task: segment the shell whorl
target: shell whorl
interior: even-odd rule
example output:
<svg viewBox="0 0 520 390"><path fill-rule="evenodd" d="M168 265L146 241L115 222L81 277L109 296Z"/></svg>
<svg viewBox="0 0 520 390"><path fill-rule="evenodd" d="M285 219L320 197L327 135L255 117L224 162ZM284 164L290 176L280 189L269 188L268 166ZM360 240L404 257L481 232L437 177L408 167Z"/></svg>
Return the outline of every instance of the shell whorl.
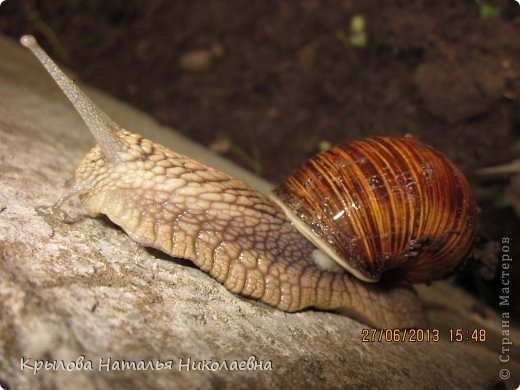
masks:
<svg viewBox="0 0 520 390"><path fill-rule="evenodd" d="M440 152L411 138L373 137L337 146L328 151L318 154L303 164L274 192L275 200L290 214L301 221L314 243L323 242L325 251L353 274L365 281L378 281L386 270L396 269L397 277L412 282L423 282L440 278L454 269L466 256L470 250L475 234L477 209L468 183L458 168Z"/></svg>

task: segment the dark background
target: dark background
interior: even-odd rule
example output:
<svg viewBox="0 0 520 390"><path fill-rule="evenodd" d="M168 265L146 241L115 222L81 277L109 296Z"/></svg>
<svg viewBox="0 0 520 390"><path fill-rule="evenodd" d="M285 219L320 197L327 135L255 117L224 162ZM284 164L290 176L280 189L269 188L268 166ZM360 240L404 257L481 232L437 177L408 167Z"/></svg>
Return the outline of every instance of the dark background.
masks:
<svg viewBox="0 0 520 390"><path fill-rule="evenodd" d="M492 270L497 258L497 244L504 235L510 238L514 258L520 257L520 224L512 208L503 202L507 177L481 179L474 172L480 167L508 162L520 156L520 6L512 0L402 1L320 1L316 0L282 1L209 0L205 1L143 1L55 0L51 1L7 0L0 6L0 31L15 38L31 32L55 60L73 70L78 78L143 109L159 120L275 183L279 181L326 143L335 144L374 134L401 135L408 133L442 151L459 165L472 184L481 210L477 248L473 257L457 275L458 281L491 306L497 307L500 285ZM361 15L365 23L366 43L352 41L352 19ZM519 267L513 265L514 283L519 284ZM513 300L517 314L519 302Z"/></svg>

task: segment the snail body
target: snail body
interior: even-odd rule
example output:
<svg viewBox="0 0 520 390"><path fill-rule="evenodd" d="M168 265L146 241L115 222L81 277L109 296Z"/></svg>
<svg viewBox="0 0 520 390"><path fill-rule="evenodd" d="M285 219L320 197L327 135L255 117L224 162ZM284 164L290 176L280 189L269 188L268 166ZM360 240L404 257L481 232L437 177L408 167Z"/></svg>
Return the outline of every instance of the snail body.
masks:
<svg viewBox="0 0 520 390"><path fill-rule="evenodd" d="M75 183L53 208L56 213L68 198L78 194L84 209L93 214L105 214L136 242L162 251L170 256L187 259L219 281L231 292L256 299L284 311L293 312L310 307L341 312L365 323L383 328L419 327L425 324L424 313L416 292L408 283L439 278L454 269L470 251L476 224L476 207L466 180L453 163L431 148L411 139L378 137L338 146L309 160L268 198L243 182L119 127L88 98L56 65L37 44L33 36L23 36L20 41L36 55L78 111L98 143L83 159L75 172ZM392 283L377 283L384 271L396 269ZM335 225L347 230L337 234ZM308 196L300 193L309 190Z"/></svg>

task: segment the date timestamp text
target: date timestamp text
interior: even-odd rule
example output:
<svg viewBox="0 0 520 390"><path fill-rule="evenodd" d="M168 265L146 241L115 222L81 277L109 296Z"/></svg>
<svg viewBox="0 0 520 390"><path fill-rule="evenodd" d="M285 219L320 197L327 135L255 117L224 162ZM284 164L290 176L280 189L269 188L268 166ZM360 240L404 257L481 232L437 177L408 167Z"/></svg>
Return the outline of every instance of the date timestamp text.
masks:
<svg viewBox="0 0 520 390"><path fill-rule="evenodd" d="M364 328L362 330L361 341L366 343L377 342L404 342L417 343L430 342L434 343L445 339L452 343L469 342L477 342L481 343L486 341L486 329L466 329L458 328L448 329L447 333L435 328L429 329L376 329Z"/></svg>

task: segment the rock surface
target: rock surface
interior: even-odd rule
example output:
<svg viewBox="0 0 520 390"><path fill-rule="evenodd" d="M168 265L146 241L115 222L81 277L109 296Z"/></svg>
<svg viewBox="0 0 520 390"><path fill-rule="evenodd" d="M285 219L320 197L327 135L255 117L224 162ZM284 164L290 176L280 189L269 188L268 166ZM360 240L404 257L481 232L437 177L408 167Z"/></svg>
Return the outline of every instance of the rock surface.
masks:
<svg viewBox="0 0 520 390"><path fill-rule="evenodd" d="M0 37L0 58L0 386L9 389L56 388L60 389L161 388L300 388L304 387L396 389L407 388L490 388L500 385L499 370L508 369L513 377L505 381L506 388L516 388L520 380L519 350L510 350L511 362L499 363L502 332L500 317L488 307L479 307L476 300L445 281L420 289L432 327L439 330L440 342L361 343L363 325L339 315L315 311L288 314L234 295L207 275L183 262L144 248L133 242L119 229L105 219L87 216L76 199L67 203L61 216L50 215L50 206L64 193L64 183L93 141L79 117L38 63L16 43ZM92 90L84 89L117 121L128 128L247 180L264 191L268 185L230 165L203 149L160 127L149 117ZM271 365L271 370L180 370L179 363L214 363L247 361L252 356ZM486 342L449 343L449 328L486 329ZM148 370L106 368L109 358L113 364L145 361ZM92 362L92 370L67 370L68 364L82 358ZM172 369L151 370L151 366L170 361ZM38 372L22 364L36 365L38 360L46 363ZM509 339L518 341L519 330L511 326ZM52 368L50 364L63 362L65 366Z"/></svg>

